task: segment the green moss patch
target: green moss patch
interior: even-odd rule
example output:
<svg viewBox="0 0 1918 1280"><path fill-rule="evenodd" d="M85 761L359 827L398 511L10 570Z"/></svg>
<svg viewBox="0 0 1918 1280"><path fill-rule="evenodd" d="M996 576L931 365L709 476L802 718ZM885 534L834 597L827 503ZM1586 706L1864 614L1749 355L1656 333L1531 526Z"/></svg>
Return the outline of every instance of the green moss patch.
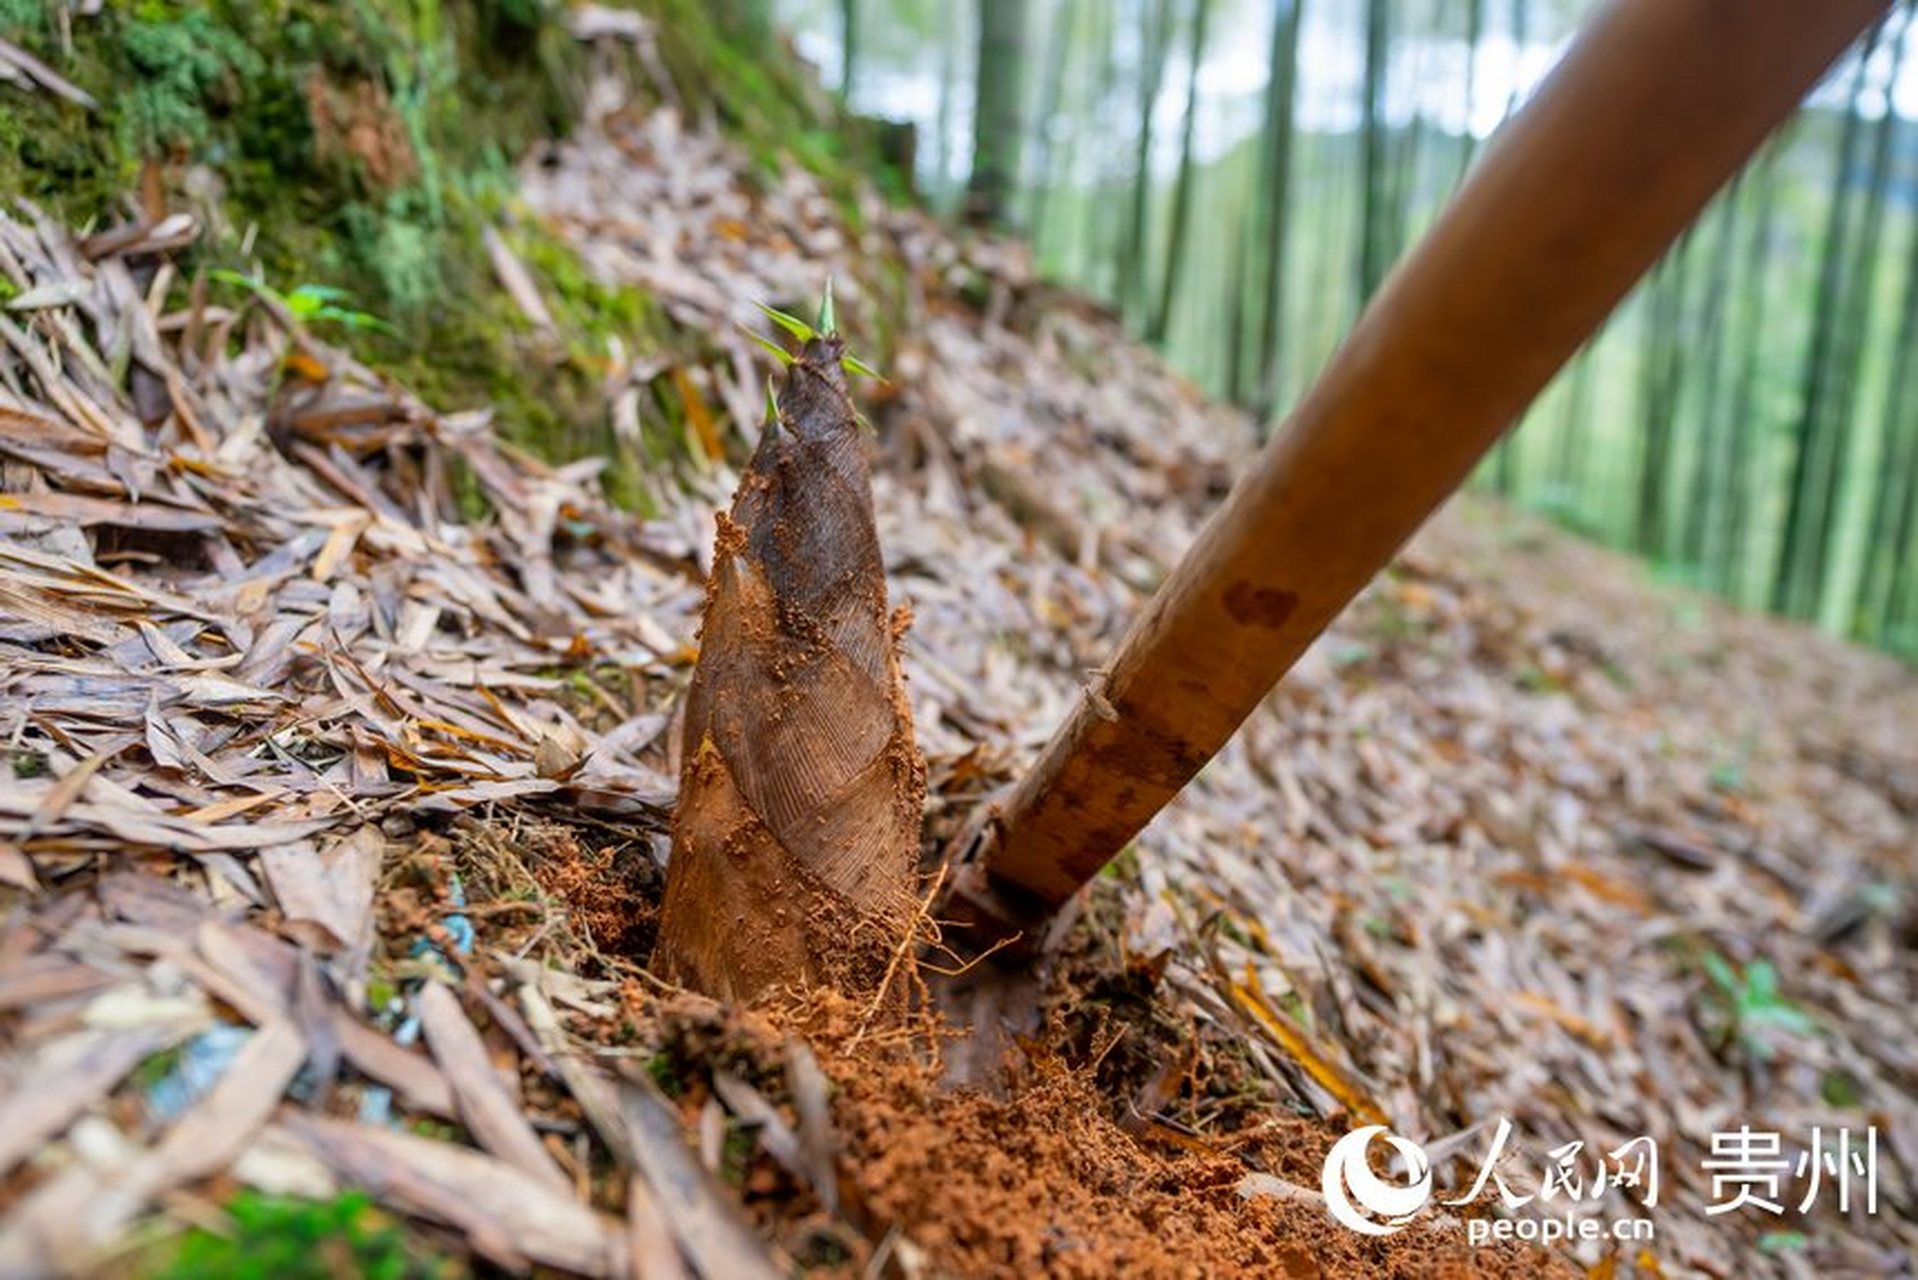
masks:
<svg viewBox="0 0 1918 1280"><path fill-rule="evenodd" d="M566 7L555 0L317 0L139 0L61 22L44 0L0 0L0 31L95 97L93 110L46 93L0 84L0 189L26 197L70 226L99 228L148 212L194 209L208 221L200 243L181 260L181 291L201 269L228 273L210 285L217 299L238 301L241 274L286 296L323 292L343 310L380 323L335 323L327 332L446 411L492 405L504 435L548 457L609 456L609 488L626 503L641 501L640 471L683 450L675 388L662 379L640 456L625 456L613 441L604 389L612 346L690 361L707 349L707 336L677 332L641 292L599 283L560 240L514 208L514 161L537 141L562 135L576 117L591 58L565 27ZM832 103L776 44L756 0L647 0L631 5L653 21L656 54L630 54L635 89L717 116L769 174L788 156L820 173L849 210L865 153L855 131L835 128ZM556 323L550 331L531 324L498 285L481 237L495 225L535 277Z"/></svg>

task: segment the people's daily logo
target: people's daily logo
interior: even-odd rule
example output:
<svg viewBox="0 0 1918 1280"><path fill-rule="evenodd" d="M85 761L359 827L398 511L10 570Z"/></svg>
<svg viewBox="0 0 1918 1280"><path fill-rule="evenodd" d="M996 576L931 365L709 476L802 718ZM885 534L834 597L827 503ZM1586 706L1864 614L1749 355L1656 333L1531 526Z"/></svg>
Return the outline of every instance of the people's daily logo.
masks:
<svg viewBox="0 0 1918 1280"><path fill-rule="evenodd" d="M1660 1159L1657 1141L1645 1134L1606 1149L1575 1139L1553 1146L1534 1164L1509 1150L1515 1127L1509 1118L1500 1118L1469 1186L1456 1198L1435 1198L1435 1176L1430 1157L1420 1145L1376 1123L1349 1132L1332 1146L1323 1165L1321 1185L1328 1213L1345 1228L1374 1238L1396 1234L1436 1204L1431 1226L1463 1227L1469 1243L1652 1240L1655 1226L1647 1213L1660 1203ZM1810 1212L1821 1200L1831 1200L1840 1213L1877 1211L1877 1128L1856 1131L1813 1126L1802 1141L1744 1125L1710 1135L1710 1155L1699 1162L1713 1189L1705 1214ZM1383 1174L1373 1168L1374 1154L1396 1156L1397 1173ZM1464 1208L1464 1218L1447 1216L1445 1208Z"/></svg>
<svg viewBox="0 0 1918 1280"><path fill-rule="evenodd" d="M1321 1181L1329 1212L1340 1224L1365 1235L1386 1236L1401 1230L1431 1198L1433 1186L1429 1160L1419 1145L1392 1133L1383 1125L1369 1125L1349 1133L1335 1144L1326 1158ZM1367 1157L1374 1138L1380 1138L1403 1160L1408 1180L1402 1183L1390 1181L1374 1172Z"/></svg>

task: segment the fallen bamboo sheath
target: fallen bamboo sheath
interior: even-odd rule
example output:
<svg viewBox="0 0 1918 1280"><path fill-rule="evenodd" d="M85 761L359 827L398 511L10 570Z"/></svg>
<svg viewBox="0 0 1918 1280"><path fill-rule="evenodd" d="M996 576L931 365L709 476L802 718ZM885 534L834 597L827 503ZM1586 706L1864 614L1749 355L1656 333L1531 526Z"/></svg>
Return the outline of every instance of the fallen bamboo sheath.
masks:
<svg viewBox="0 0 1918 1280"><path fill-rule="evenodd" d="M1890 6L1878 0L1613 0L1597 13L1532 101L1498 137L1427 237L1387 281L1336 355L1125 637L1096 698L1084 697L1015 789L975 860L961 868L947 913L994 935L1033 928L1108 862L1184 787L1329 623L1450 493L1556 372L1856 35Z"/></svg>
<svg viewBox="0 0 1918 1280"><path fill-rule="evenodd" d="M656 965L679 981L721 998L749 1000L779 986L829 985L850 995L879 997L911 927L925 781L896 653L905 622L889 610L866 463L843 369L844 344L787 318L808 340L789 368L770 421L718 533L697 665L685 705L682 772Z"/></svg>

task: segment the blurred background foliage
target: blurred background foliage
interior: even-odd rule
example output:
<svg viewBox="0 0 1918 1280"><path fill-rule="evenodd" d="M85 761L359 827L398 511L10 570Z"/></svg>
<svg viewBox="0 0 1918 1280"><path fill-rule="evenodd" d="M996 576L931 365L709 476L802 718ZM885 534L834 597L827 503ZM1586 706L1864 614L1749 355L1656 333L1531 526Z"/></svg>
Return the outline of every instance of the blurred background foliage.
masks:
<svg viewBox="0 0 1918 1280"><path fill-rule="evenodd" d="M1543 79L1592 5L1582 0L776 0L776 18L854 110L914 124L918 185L937 207L1025 233L1045 270L1106 300L1202 387L1278 423L1398 256L1419 237L1487 140ZM1918 222L1918 68L1910 8L1902 5L1832 73L1793 123L1743 174L1527 416L1477 480L1590 536L1641 553L1664 575L1902 652L1918 655Z"/></svg>

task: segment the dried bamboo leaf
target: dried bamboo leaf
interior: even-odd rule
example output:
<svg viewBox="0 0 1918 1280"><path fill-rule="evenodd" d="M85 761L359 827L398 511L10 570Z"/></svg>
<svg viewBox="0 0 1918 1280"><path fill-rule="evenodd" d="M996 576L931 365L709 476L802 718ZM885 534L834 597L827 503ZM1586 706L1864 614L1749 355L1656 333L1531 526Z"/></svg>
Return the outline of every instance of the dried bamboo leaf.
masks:
<svg viewBox="0 0 1918 1280"><path fill-rule="evenodd" d="M538 328L549 331L555 330L555 322L527 268L494 227L489 225L483 228L483 239L495 272L504 288L525 317Z"/></svg>
<svg viewBox="0 0 1918 1280"><path fill-rule="evenodd" d="M242 1152L273 1111L307 1056L307 1041L290 1021L277 1019L262 1025L251 1035L214 1086L190 1112L169 1129L161 1144L129 1171L125 1181L145 1199L225 1167Z"/></svg>
<svg viewBox="0 0 1918 1280"><path fill-rule="evenodd" d="M676 1114L649 1079L627 1077L621 1083L622 1108L635 1154L637 1179L643 1178L653 1201L684 1252L703 1276L742 1280L772 1280L791 1271L789 1265L762 1242L741 1217L739 1210L689 1149Z"/></svg>
<svg viewBox="0 0 1918 1280"><path fill-rule="evenodd" d="M1248 965L1244 981L1232 981L1229 988L1242 1009L1273 1037L1275 1041L1339 1102L1354 1119L1365 1124L1385 1124L1388 1120L1375 1102L1281 1013L1273 1008L1255 974Z"/></svg>
<svg viewBox="0 0 1918 1280"><path fill-rule="evenodd" d="M504 960L517 985L517 994L531 1028L588 1120L621 1167L632 1168L632 1152L613 1080L585 1060L571 1045L555 1011L540 988L541 969L509 957Z"/></svg>
<svg viewBox="0 0 1918 1280"><path fill-rule="evenodd" d="M15 1087L0 1099L0 1176L10 1172L19 1161L65 1129L76 1117L98 1102L139 1063L191 1034L194 1023L176 1021L80 1032L40 1049L15 1076Z"/></svg>
<svg viewBox="0 0 1918 1280"><path fill-rule="evenodd" d="M644 1177L634 1172L628 1179L627 1215L627 1239L634 1280L688 1280L689 1274L677 1248L672 1231Z"/></svg>
<svg viewBox="0 0 1918 1280"><path fill-rule="evenodd" d="M31 892L39 890L40 885L31 862L16 844L9 841L0 840L0 882Z"/></svg>
<svg viewBox="0 0 1918 1280"><path fill-rule="evenodd" d="M495 1072L484 1045L453 992L442 984L429 983L418 996L418 1010L429 1046L453 1090L462 1120L482 1145L527 1176L561 1194L570 1194L570 1183L552 1159Z"/></svg>
<svg viewBox="0 0 1918 1280"><path fill-rule="evenodd" d="M829 1210L837 1212L839 1201L837 1168L838 1140L831 1117L830 1085L811 1048L801 1039L794 1037L787 1040L784 1049L787 1081L799 1119L799 1135L808 1178Z"/></svg>
<svg viewBox="0 0 1918 1280"><path fill-rule="evenodd" d="M343 1009L333 1009L331 1030L346 1060L370 1078L392 1088L406 1106L443 1118L454 1119L459 1115L452 1089L440 1071L425 1056L400 1046L385 1034L363 1024Z"/></svg>
<svg viewBox="0 0 1918 1280"><path fill-rule="evenodd" d="M320 927L330 939L330 947L354 954L363 953L371 941L373 895L385 842L377 828L365 824L345 836L328 842L323 850L308 842L291 842L262 849L260 857L262 869L285 918L290 922L307 922Z"/></svg>
<svg viewBox="0 0 1918 1280"><path fill-rule="evenodd" d="M618 1276L624 1268L624 1238L618 1225L576 1202L571 1195L506 1163L471 1150L406 1134L295 1113L284 1117L284 1127L308 1145L340 1177L405 1210L455 1226L475 1249L505 1268L520 1270L529 1259L591 1277Z"/></svg>
<svg viewBox="0 0 1918 1280"><path fill-rule="evenodd" d="M9 41L0 39L0 61L22 72L45 89L66 100L89 110L97 109L98 104L91 96L30 53Z"/></svg>
<svg viewBox="0 0 1918 1280"><path fill-rule="evenodd" d="M120 978L104 969L57 954L41 953L0 964L0 1011L29 1007L45 1001L54 1001L91 993L116 983Z"/></svg>

